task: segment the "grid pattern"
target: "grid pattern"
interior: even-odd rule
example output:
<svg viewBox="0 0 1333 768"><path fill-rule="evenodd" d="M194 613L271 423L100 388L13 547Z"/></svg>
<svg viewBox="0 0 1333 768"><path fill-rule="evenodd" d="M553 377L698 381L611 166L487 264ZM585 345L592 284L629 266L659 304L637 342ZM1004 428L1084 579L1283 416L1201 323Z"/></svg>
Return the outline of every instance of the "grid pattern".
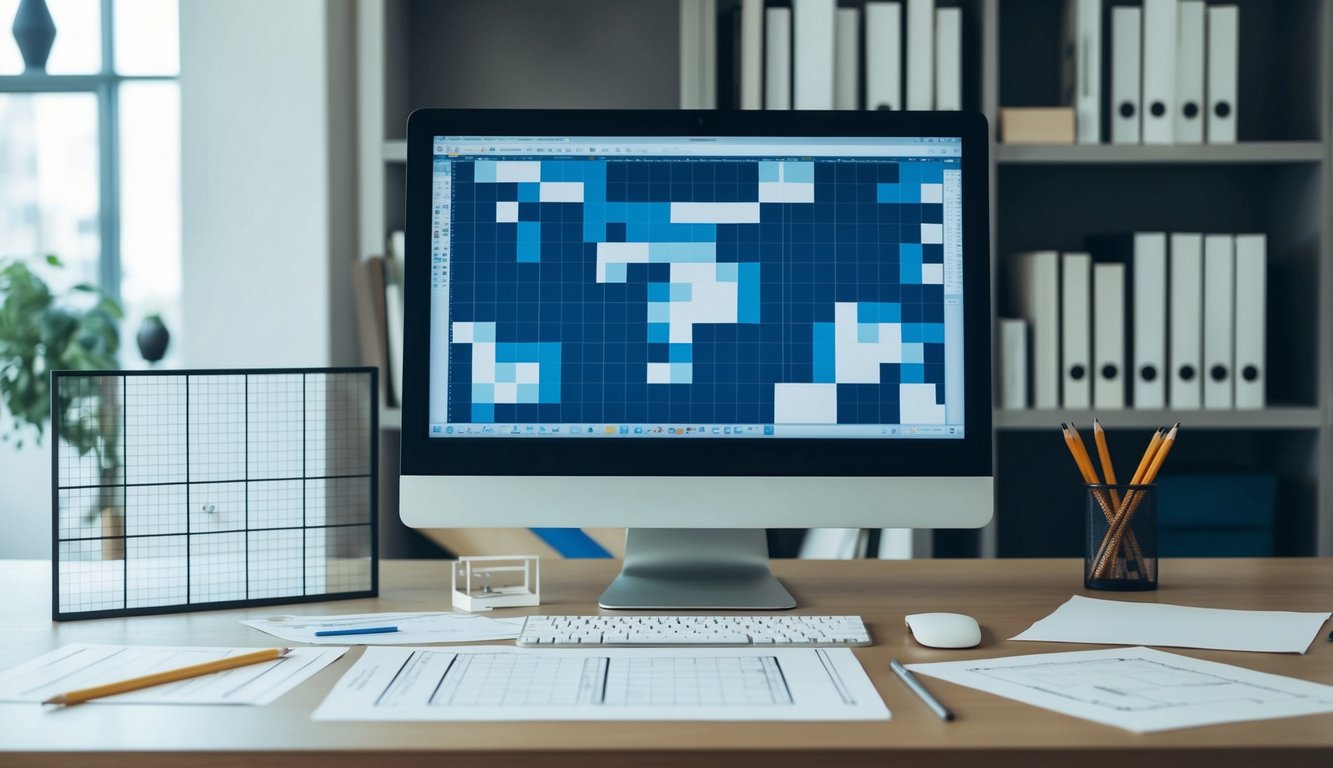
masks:
<svg viewBox="0 0 1333 768"><path fill-rule="evenodd" d="M53 483L57 545L56 619L326 597L371 595L375 584L373 370L310 370L233 372L124 372L108 375L57 374L55 385L60 415L53 439L58 471Z"/></svg>
<svg viewBox="0 0 1333 768"><path fill-rule="evenodd" d="M848 424L944 423L943 178L951 163L940 161L733 159L610 160L545 158L540 160L479 160L452 164L449 421L460 423L790 423L808 421Z"/></svg>

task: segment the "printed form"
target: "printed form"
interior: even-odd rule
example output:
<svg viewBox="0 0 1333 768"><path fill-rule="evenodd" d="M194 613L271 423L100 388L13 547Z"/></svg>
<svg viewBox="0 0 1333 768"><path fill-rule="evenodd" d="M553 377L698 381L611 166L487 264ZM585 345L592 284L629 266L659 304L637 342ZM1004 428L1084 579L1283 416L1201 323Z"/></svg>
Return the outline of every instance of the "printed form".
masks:
<svg viewBox="0 0 1333 768"><path fill-rule="evenodd" d="M313 714L315 720L440 721L612 720L888 720L889 712L850 648L643 648L537 649L479 646L455 648L368 648Z"/></svg>

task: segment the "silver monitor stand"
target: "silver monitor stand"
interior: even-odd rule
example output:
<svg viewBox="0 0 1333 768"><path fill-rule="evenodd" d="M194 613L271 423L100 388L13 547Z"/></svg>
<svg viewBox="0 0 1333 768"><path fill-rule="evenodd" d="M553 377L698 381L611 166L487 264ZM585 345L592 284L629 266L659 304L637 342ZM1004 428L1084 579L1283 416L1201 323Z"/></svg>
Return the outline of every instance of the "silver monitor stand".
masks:
<svg viewBox="0 0 1333 768"><path fill-rule="evenodd" d="M793 608L797 603L770 570L765 529L658 529L632 528L627 530L626 551L622 571L600 598L599 606L609 609L743 609L776 610Z"/></svg>

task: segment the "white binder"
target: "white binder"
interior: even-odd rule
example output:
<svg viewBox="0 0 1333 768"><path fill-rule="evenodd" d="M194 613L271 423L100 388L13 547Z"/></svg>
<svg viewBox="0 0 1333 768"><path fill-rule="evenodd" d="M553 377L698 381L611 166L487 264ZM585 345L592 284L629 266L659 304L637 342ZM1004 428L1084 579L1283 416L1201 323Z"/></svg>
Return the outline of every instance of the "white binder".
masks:
<svg viewBox="0 0 1333 768"><path fill-rule="evenodd" d="M835 0L793 0L794 89L793 96L794 108L800 110L828 110L834 107L834 86Z"/></svg>
<svg viewBox="0 0 1333 768"><path fill-rule="evenodd" d="M889 109L900 110L904 108L902 96L902 8L900 2L867 2L865 6L865 68L866 76L865 101L867 109Z"/></svg>
<svg viewBox="0 0 1333 768"><path fill-rule="evenodd" d="M1170 368L1169 403L1172 410L1189 410L1202 408L1202 301L1203 291L1202 262L1203 236L1196 233L1172 233L1170 244L1170 296L1169 300Z"/></svg>
<svg viewBox="0 0 1333 768"><path fill-rule="evenodd" d="M962 110L962 64L961 62L962 12L961 8L940 8L936 10L935 23L936 29L935 52L935 98L934 109L939 110Z"/></svg>
<svg viewBox="0 0 1333 768"><path fill-rule="evenodd" d="M1204 133L1205 94L1204 90L1205 34L1205 3L1201 0L1180 0L1179 5L1176 56L1176 76L1175 141L1179 144L1202 144Z"/></svg>
<svg viewBox="0 0 1333 768"><path fill-rule="evenodd" d="M1166 367L1167 239L1165 233L1136 233L1134 237L1134 251L1131 275L1132 283L1133 338L1131 352L1133 363L1130 373L1133 378L1131 402L1136 409L1161 409L1166 407Z"/></svg>
<svg viewBox="0 0 1333 768"><path fill-rule="evenodd" d="M1096 409L1103 410L1123 409L1125 405L1125 265L1121 263L1093 263L1093 357L1094 363L1093 404Z"/></svg>
<svg viewBox="0 0 1333 768"><path fill-rule="evenodd" d="M1265 345L1266 323L1266 237L1262 234L1236 235L1235 242L1235 344L1234 362L1235 404L1236 409L1258 409L1265 407L1266 371Z"/></svg>
<svg viewBox="0 0 1333 768"><path fill-rule="evenodd" d="M857 110L860 88L860 10L855 8L838 8L836 19L835 50L834 108L841 110Z"/></svg>
<svg viewBox="0 0 1333 768"><path fill-rule="evenodd" d="M1091 312L1091 256L1086 253L1064 253L1061 258L1061 336L1062 400L1064 409L1089 409L1092 405Z"/></svg>
<svg viewBox="0 0 1333 768"><path fill-rule="evenodd" d="M1012 279L1010 285L1010 304L1012 313L1025 318L1031 329L1031 383L1033 408L1042 409L1055 409L1059 407L1060 364L1059 359L1059 270L1058 253L1054 251L1040 251L1016 254L1014 258Z"/></svg>
<svg viewBox="0 0 1333 768"><path fill-rule="evenodd" d="M1208 409L1231 409L1234 404L1233 392L1234 320L1235 293L1234 284L1234 237L1230 235L1206 235L1204 239L1203 292L1203 408Z"/></svg>
<svg viewBox="0 0 1333 768"><path fill-rule="evenodd" d="M1142 74L1142 136L1144 144L1169 144L1173 142L1175 114L1175 69L1178 11L1177 0L1144 0L1142 22L1143 67Z"/></svg>
<svg viewBox="0 0 1333 768"><path fill-rule="evenodd" d="M741 109L750 110L762 109L763 104L763 32L764 4L763 0L742 0L741 11Z"/></svg>
<svg viewBox="0 0 1333 768"><path fill-rule="evenodd" d="M791 9L779 7L766 9L765 40L765 108L784 110L791 108Z"/></svg>
<svg viewBox="0 0 1333 768"><path fill-rule="evenodd" d="M1134 144L1140 142L1140 128L1141 20L1141 8L1117 6L1112 8L1111 140L1115 144Z"/></svg>
<svg viewBox="0 0 1333 768"><path fill-rule="evenodd" d="M933 110L934 87L933 82L934 58L934 9L932 0L907 0L905 45L907 54L906 71L906 103L909 110Z"/></svg>
<svg viewBox="0 0 1333 768"><path fill-rule="evenodd" d="M1207 9L1207 86L1208 112L1206 118L1206 134L1208 143L1233 143L1237 141L1236 125L1237 103L1238 33L1238 6L1212 6Z"/></svg>
<svg viewBox="0 0 1333 768"><path fill-rule="evenodd" d="M1066 0L1062 81L1064 103L1074 106L1077 142L1081 144L1098 144L1101 140L1101 39L1102 15L1101 0Z"/></svg>
<svg viewBox="0 0 1333 768"><path fill-rule="evenodd" d="M1020 318L999 318L1000 362L1000 408L1008 410L1022 410L1028 408L1028 329L1027 322Z"/></svg>

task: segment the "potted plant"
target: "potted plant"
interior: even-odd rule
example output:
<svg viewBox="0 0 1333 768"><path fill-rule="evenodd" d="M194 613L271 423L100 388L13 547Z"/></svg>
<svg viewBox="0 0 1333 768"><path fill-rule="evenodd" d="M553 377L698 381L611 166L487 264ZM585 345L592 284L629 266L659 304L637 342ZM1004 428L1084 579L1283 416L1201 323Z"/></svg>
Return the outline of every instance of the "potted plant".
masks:
<svg viewBox="0 0 1333 768"><path fill-rule="evenodd" d="M122 311L118 304L91 284L79 284L63 294L55 294L43 279L21 260L0 260L0 401L13 417L11 429L0 437L21 447L31 431L39 444L52 412L51 371L111 369L118 368L119 326ZM95 456L103 486L114 485L119 472L117 398L111 388L90 386L81 391L76 386L62 392L54 412L61 414L61 438L82 457ZM89 513L89 520L102 516L103 536L118 536L123 530L123 514L105 489ZM123 539L104 545L103 558L123 557ZM54 256L45 257L50 268L59 269L63 264Z"/></svg>

